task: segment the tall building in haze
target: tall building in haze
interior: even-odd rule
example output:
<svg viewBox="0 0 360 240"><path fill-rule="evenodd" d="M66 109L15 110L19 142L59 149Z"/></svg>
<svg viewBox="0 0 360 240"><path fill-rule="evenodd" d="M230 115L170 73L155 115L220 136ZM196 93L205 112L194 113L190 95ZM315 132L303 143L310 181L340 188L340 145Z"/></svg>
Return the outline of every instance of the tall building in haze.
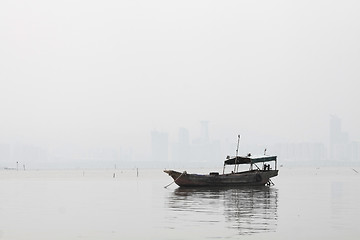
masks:
<svg viewBox="0 0 360 240"><path fill-rule="evenodd" d="M330 129L329 127L330 135L329 149L330 151L330 160L335 161L339 161L348 160L349 158L349 140L348 133L342 131L341 120L341 119L336 116L332 115L330 117Z"/></svg>
<svg viewBox="0 0 360 240"><path fill-rule="evenodd" d="M172 155L172 160L177 163L181 163L179 164L185 163L191 161L192 154L191 153L191 147L190 142L189 131L185 128L179 128L178 137L178 142L177 142L173 144Z"/></svg>

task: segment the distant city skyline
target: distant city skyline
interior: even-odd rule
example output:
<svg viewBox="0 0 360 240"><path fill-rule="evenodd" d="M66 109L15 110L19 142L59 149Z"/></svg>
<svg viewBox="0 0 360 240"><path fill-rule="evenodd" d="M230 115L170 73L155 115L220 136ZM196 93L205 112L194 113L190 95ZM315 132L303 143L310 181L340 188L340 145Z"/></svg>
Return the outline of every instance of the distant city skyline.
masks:
<svg viewBox="0 0 360 240"><path fill-rule="evenodd" d="M14 144L6 143L0 143L0 168L15 168L16 163L20 164L21 168L33 169L40 168L111 168L115 165L119 167L135 167L143 164L147 167L151 167L154 162L156 167L175 166L185 167L198 166L220 166L227 155L234 155L236 147L236 134L232 140L213 138L209 126L209 121L200 121L198 125L199 136L193 135L187 128L179 127L176 141L169 140L169 134L164 131L153 130L149 133L150 137L149 144L151 151L141 159L135 158L134 151L135 147L126 149L121 146L114 148L110 147L84 148L74 145L51 149L41 146L18 143ZM360 143L349 138L347 132L342 129L341 119L333 114L329 119L329 137L328 144L321 142L282 142L263 144L255 144L247 142L246 136L242 136L240 143L239 155L244 155L248 153L261 154L267 149L267 154L278 155L279 161L283 164L320 164L326 165L337 164L360 164Z"/></svg>

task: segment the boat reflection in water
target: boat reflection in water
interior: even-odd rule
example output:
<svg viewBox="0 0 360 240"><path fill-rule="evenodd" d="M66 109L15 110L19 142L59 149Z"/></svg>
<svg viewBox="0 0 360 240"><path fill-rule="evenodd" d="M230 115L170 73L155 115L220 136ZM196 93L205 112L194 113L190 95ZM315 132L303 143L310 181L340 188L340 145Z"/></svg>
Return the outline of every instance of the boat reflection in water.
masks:
<svg viewBox="0 0 360 240"><path fill-rule="evenodd" d="M200 224L206 222L215 225L221 225L225 224L225 227L235 230L241 235L249 235L258 233L275 232L277 227L278 211L277 213L278 203L278 189L265 186L258 187L224 188L177 188L169 197L169 206L173 211L180 212L184 221L191 221Z"/></svg>

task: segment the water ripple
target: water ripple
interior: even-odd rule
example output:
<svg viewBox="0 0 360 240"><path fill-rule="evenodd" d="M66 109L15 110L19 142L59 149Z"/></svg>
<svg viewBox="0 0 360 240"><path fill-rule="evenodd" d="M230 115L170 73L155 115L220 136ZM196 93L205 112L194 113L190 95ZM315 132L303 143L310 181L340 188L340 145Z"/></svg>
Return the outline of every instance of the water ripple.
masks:
<svg viewBox="0 0 360 240"><path fill-rule="evenodd" d="M228 229L236 229L239 235L248 235L266 232L275 232L277 226L278 214L277 210L278 206L278 191L276 188L262 187L253 187L247 188L178 188L168 196L168 209L178 214L175 221L182 221L192 224L201 224L205 223L209 224L224 223Z"/></svg>

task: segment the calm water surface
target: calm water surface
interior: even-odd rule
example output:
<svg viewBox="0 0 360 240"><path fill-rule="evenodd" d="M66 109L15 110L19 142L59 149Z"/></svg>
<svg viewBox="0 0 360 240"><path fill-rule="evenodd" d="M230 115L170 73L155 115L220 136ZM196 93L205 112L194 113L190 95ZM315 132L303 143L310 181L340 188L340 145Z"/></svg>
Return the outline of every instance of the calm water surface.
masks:
<svg viewBox="0 0 360 240"><path fill-rule="evenodd" d="M305 239L338 239L358 239L360 235L359 221L360 207L360 195L359 191L360 175L350 168L315 168L293 169L281 168L278 177L274 178L275 186L247 188L183 189L173 184L166 189L163 187L173 180L160 170L139 170L138 178L135 170L18 171L0 171L0 239ZM206 173L215 169L206 170L187 170L189 171Z"/></svg>

